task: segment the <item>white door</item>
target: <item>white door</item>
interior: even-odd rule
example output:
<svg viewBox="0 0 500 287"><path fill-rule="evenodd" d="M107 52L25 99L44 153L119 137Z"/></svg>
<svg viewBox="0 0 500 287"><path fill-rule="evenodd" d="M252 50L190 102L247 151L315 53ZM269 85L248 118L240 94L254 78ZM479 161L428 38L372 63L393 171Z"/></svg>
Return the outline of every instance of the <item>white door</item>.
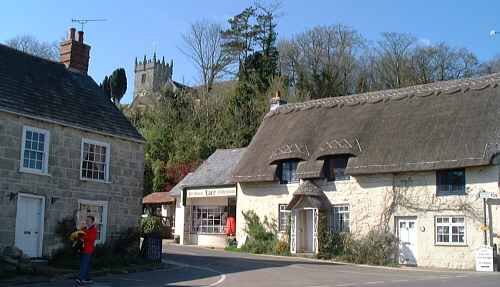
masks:
<svg viewBox="0 0 500 287"><path fill-rule="evenodd" d="M416 233L416 219L400 218L398 220L398 225L399 251L400 251L399 260L401 264L412 265L416 265L417 263L416 258L417 254Z"/></svg>
<svg viewBox="0 0 500 287"><path fill-rule="evenodd" d="M42 197L28 195L22 194L18 194L15 237L15 245L23 251L28 257L41 257L42 255L43 227L44 217L44 198Z"/></svg>

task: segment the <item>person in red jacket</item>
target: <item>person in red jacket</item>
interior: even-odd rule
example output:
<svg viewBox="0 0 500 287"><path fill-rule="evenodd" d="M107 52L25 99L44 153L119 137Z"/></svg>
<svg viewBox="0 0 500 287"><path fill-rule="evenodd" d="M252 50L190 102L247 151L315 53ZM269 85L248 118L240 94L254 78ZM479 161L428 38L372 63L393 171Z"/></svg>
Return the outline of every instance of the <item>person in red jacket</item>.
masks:
<svg viewBox="0 0 500 287"><path fill-rule="evenodd" d="M89 275L91 264L91 257L94 250L95 241L97 236L97 230L95 224L95 218L92 216L87 216L86 221L85 227L82 229L85 233L82 238L83 244L83 248L80 255L80 271L79 276L76 280L77 284L80 285L87 283L92 283L89 277Z"/></svg>

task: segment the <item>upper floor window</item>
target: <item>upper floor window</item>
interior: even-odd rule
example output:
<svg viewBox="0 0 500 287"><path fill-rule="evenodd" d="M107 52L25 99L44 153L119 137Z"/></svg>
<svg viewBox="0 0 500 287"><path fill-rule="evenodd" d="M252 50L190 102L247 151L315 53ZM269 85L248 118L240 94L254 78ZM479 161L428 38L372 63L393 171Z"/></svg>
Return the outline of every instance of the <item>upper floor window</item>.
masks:
<svg viewBox="0 0 500 287"><path fill-rule="evenodd" d="M44 174L48 173L48 166L49 144L49 131L32 127L24 126L23 129L22 142L20 171L29 172L40 173Z"/></svg>
<svg viewBox="0 0 500 287"><path fill-rule="evenodd" d="M278 171L279 173L280 183L283 184L294 183L299 181L299 180L296 173L298 162L297 160L288 160L280 163Z"/></svg>
<svg viewBox="0 0 500 287"><path fill-rule="evenodd" d="M436 179L437 195L461 194L465 193L465 169L454 169L452 170L442 170L436 171Z"/></svg>
<svg viewBox="0 0 500 287"><path fill-rule="evenodd" d="M141 82L143 85L146 81L147 74L146 76L146 74L142 74L141 78Z"/></svg>
<svg viewBox="0 0 500 287"><path fill-rule="evenodd" d="M326 158L325 161L325 176L327 180L328 181L350 180L350 176L345 174L345 170L347 166L348 158L350 158L346 155L338 155L340 156L335 156Z"/></svg>
<svg viewBox="0 0 500 287"><path fill-rule="evenodd" d="M110 147L109 143L104 143L91 140L87 139L82 139L81 162L81 179L88 180L102 181L107 182L109 178L109 169Z"/></svg>

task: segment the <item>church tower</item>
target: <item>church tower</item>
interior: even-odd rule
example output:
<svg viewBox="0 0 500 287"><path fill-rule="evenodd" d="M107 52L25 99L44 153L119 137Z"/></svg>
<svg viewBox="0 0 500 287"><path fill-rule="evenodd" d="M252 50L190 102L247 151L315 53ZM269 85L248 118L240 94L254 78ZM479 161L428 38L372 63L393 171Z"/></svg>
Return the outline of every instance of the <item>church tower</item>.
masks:
<svg viewBox="0 0 500 287"><path fill-rule="evenodd" d="M156 52L155 52L152 59L148 59L145 55L142 61L138 61L136 57L135 62L135 66L134 73L135 71L134 92L134 100L138 97L148 94L157 94L160 90L161 87L165 86L168 82L172 80L173 66L173 60L169 64L165 62L164 56L161 61L156 58Z"/></svg>

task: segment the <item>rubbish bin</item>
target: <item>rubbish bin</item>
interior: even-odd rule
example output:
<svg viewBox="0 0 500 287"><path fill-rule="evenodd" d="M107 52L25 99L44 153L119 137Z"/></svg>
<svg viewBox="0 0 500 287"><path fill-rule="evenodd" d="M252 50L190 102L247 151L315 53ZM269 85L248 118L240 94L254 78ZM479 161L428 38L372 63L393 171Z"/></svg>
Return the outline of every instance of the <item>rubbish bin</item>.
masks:
<svg viewBox="0 0 500 287"><path fill-rule="evenodd" d="M143 242L141 248L141 252L142 256L148 260L159 262L161 261L162 251L162 243L161 234L157 233L151 233L149 234L145 234Z"/></svg>

